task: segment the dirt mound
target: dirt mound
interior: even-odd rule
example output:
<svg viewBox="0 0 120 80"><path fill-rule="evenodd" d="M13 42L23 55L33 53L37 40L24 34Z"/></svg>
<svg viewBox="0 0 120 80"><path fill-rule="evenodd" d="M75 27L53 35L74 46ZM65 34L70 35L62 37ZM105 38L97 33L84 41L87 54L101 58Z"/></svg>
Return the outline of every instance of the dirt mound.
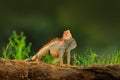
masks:
<svg viewBox="0 0 120 80"><path fill-rule="evenodd" d="M78 66L65 66L61 67L58 65L53 65L41 62L42 63L30 62L25 62L21 60L8 60L0 58L0 80L120 80L120 64L108 65L104 66L100 65L84 67Z"/></svg>

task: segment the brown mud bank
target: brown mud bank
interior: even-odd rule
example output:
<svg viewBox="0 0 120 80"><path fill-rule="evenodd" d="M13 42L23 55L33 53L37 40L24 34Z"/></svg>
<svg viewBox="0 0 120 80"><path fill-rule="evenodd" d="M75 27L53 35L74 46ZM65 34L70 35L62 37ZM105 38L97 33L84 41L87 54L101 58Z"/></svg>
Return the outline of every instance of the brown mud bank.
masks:
<svg viewBox="0 0 120 80"><path fill-rule="evenodd" d="M120 80L120 64L108 65L102 66L104 65L98 65L85 67L77 66L65 66L61 67L57 65L55 65L44 63L42 62L38 64L39 63L33 62L25 62L21 60L8 60L1 58L0 59L0 80Z"/></svg>

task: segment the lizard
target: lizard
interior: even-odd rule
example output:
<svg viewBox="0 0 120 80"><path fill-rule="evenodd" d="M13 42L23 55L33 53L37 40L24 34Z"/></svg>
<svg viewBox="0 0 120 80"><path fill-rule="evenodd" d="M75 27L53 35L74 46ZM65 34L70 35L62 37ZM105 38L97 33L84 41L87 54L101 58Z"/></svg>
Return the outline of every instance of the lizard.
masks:
<svg viewBox="0 0 120 80"><path fill-rule="evenodd" d="M63 36L60 38L55 38L49 42L41 48L40 49L34 56L30 58L25 60L26 61L34 61L39 62L41 60L42 56L47 55L45 54L50 53L50 55L58 58L59 60L60 67L61 66L63 66L63 55L66 54L67 56L67 60L66 58L67 62L67 65L70 65L70 51L75 48L76 48L77 44L74 38L73 38L71 33L70 30L67 30L63 32Z"/></svg>

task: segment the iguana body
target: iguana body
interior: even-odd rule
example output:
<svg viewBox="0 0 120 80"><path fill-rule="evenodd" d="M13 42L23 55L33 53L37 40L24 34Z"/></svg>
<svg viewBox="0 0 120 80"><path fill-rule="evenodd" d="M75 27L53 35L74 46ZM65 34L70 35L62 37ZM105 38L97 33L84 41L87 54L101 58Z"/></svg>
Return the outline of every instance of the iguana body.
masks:
<svg viewBox="0 0 120 80"><path fill-rule="evenodd" d="M67 62L68 66L70 63L70 51L76 47L77 46L76 42L72 36L69 30L65 30L67 31L64 31L63 36L62 38L56 38L52 40L40 49L36 54L37 55L35 55L31 58L26 60L28 61L32 61L36 60L38 63L40 61L41 57L48 53L52 54L51 55L56 57L59 58L60 64L62 67L63 63L63 58L62 58L64 53L65 54L67 55Z"/></svg>

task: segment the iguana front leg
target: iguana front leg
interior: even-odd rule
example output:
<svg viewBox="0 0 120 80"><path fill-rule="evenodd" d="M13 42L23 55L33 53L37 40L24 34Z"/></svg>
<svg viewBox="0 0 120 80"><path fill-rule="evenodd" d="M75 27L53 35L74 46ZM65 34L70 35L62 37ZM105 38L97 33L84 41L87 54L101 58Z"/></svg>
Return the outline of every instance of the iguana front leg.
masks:
<svg viewBox="0 0 120 80"><path fill-rule="evenodd" d="M60 66L63 66L63 51L60 51L59 54L59 58Z"/></svg>
<svg viewBox="0 0 120 80"><path fill-rule="evenodd" d="M70 51L69 51L66 53L67 57L67 65L70 65Z"/></svg>

